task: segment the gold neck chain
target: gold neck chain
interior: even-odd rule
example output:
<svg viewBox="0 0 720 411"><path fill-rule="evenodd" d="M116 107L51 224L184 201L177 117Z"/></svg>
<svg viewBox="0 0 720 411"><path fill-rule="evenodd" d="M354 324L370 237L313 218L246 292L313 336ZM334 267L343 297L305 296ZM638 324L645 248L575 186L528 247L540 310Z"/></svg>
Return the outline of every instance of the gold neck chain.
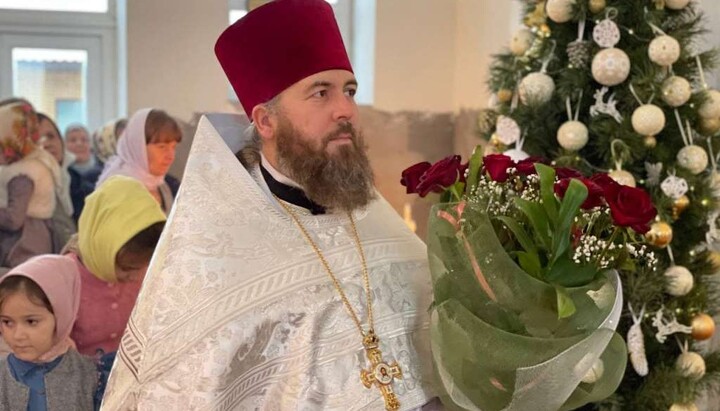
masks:
<svg viewBox="0 0 720 411"><path fill-rule="evenodd" d="M322 252L300 221L295 212L279 198L275 197L277 201L291 218L300 230L308 243L312 248L321 262L325 270L331 279L345 306L363 338L368 336L374 334L374 320L372 306L372 301L368 270L365 256L358 233L355 221L351 212L348 215L357 249L361 259L362 269L362 273L366 295L366 299L368 315L368 324L369 328L367 332L363 329L362 324L357 314L350 303L339 281L332 271Z"/></svg>

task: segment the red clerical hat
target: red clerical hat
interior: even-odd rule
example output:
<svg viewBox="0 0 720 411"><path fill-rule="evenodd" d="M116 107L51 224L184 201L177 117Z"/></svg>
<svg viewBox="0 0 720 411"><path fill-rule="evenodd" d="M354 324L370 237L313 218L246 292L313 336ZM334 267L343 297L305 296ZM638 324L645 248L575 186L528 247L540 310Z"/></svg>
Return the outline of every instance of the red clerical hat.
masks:
<svg viewBox="0 0 720 411"><path fill-rule="evenodd" d="M352 70L332 8L325 0L276 0L252 11L225 30L216 42L215 53L249 118L255 105L267 102L295 83L318 72L334 69Z"/></svg>

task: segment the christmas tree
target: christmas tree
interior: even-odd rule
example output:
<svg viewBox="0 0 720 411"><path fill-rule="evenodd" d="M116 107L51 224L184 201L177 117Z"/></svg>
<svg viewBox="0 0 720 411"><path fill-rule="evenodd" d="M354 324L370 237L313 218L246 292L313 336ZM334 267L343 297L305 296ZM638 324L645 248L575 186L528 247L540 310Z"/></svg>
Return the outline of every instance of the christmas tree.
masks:
<svg viewBox="0 0 720 411"><path fill-rule="evenodd" d="M711 279L720 268L720 237L717 224L720 183L713 147L720 150L720 92L708 88L704 73L717 63L716 51L699 50L699 39L705 31L700 6L688 0L523 0L527 4L522 27L512 39L508 52L497 55L491 71L490 85L495 97L495 107L480 113L479 132L489 141L485 152L503 152L517 160L533 155L552 159L555 165L576 168L589 175L603 170L621 184L643 187L651 193L659 216L645 237L660 260L657 269L630 262L621 271L625 308L618 332L626 336L631 360L622 383L613 396L587 409L616 410L691 410L701 392L716 389L720 380L720 354L698 354L698 342L712 337L715 326L712 318L720 303Z"/></svg>

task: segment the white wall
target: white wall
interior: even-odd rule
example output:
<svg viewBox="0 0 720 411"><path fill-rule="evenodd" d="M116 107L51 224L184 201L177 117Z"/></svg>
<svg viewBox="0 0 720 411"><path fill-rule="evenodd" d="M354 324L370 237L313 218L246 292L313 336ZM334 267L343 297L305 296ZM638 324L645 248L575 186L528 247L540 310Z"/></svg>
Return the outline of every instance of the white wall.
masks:
<svg viewBox="0 0 720 411"><path fill-rule="evenodd" d="M148 106L163 108L170 114L184 120L190 120L195 111L219 111L227 108L227 81L213 53L214 42L228 23L228 12L227 1L221 0L206 1L188 0L155 0L151 1L129 0L127 6L128 113L132 114L136 110Z"/></svg>

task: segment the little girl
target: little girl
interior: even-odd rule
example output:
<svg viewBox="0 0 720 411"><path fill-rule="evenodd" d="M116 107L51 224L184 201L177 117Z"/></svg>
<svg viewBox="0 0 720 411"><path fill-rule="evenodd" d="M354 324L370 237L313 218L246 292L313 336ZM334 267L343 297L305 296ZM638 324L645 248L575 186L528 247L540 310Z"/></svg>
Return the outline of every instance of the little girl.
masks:
<svg viewBox="0 0 720 411"><path fill-rule="evenodd" d="M50 255L43 255L29 260L13 269L0 280L0 332L12 351L6 360L0 361L0 402L2 409L36 411L93 410L93 398L97 385L97 371L93 361L80 355L74 348L70 335L80 305L80 282L75 262L69 257Z"/></svg>

